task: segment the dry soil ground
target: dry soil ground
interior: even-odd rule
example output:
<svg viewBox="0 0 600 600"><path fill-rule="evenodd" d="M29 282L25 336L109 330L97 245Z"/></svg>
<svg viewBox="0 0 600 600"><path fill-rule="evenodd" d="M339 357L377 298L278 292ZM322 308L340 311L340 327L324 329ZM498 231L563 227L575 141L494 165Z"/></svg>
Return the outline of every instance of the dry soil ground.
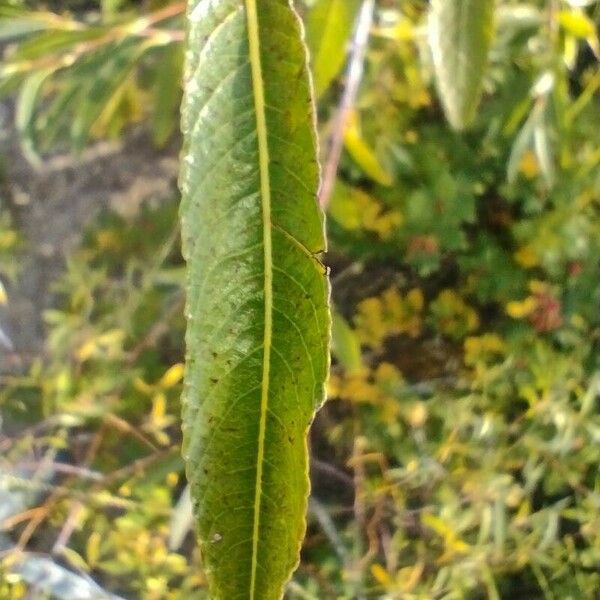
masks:
<svg viewBox="0 0 600 600"><path fill-rule="evenodd" d="M164 150L157 150L143 130L132 131L122 142L100 142L91 146L79 158L66 154L47 157L40 168L34 168L23 156L14 130L12 110L9 106L0 105L0 163L3 169L0 203L10 209L24 241L23 248L17 258L19 265L19 278L6 286L9 298L8 306L0 308L0 326L12 340L14 348L10 351L0 347L0 373L24 369L33 357L44 354L44 333L43 312L55 302L51 286L63 270L66 256L78 243L85 228L98 214L101 209L109 206L122 213L132 212L142 202L148 199L167 196L174 190L177 167L177 140Z"/></svg>

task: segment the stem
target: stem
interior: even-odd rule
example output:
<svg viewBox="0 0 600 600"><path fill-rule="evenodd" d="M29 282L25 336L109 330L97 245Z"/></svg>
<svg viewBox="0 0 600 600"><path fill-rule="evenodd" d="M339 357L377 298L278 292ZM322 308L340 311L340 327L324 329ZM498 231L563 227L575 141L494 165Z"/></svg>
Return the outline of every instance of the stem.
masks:
<svg viewBox="0 0 600 600"><path fill-rule="evenodd" d="M344 132L349 113L354 105L364 70L364 63L368 42L369 35L374 16L375 0L364 0L357 21L352 44L350 60L348 67L345 88L334 121L333 129L329 143L330 148L328 158L323 171L323 180L319 195L319 203L323 210L327 209L333 190L343 146Z"/></svg>

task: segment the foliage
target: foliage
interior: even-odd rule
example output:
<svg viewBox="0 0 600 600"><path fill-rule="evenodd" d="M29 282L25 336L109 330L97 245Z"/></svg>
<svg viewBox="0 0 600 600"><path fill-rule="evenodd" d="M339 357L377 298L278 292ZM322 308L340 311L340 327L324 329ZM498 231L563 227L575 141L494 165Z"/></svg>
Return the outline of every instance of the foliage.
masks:
<svg viewBox="0 0 600 600"><path fill-rule="evenodd" d="M448 120L455 129L460 130L469 125L475 117L482 90L489 52L493 38L495 7L495 0L432 0L428 28L432 55L440 95Z"/></svg>
<svg viewBox="0 0 600 600"><path fill-rule="evenodd" d="M39 153L67 140L75 150L81 150L91 136L118 137L125 125L151 115L154 139L157 144L165 144L176 127L180 94L182 23L183 3L164 4L148 14L140 15L131 7L109 2L102 3L102 11L76 16L29 9L25 3L9 2L0 5L0 39L9 42L7 54L0 69L0 89L11 92L17 89L16 123L26 156L35 163L40 161Z"/></svg>
<svg viewBox="0 0 600 600"><path fill-rule="evenodd" d="M278 600L298 561L308 497L307 428L324 399L329 360L329 291L325 269L318 256L325 248L323 217L315 201L319 181L312 102L305 46L302 41L300 22L286 0L235 1L210 8L203 2L191 4L185 96L182 110L183 156L180 172L183 253L188 265L186 314L188 323L183 425L183 450L211 599Z"/></svg>
<svg viewBox="0 0 600 600"><path fill-rule="evenodd" d="M600 587L598 496L600 239L597 38L598 2L500 1L480 109L469 131L459 135L449 129L436 95L426 35L427 3L420 0L380 2L360 94L348 124L338 181L330 204L328 224L334 300L334 360L328 402L317 417L312 438L312 500L300 567L287 590L289 598L475 598L595 598ZM46 356L21 375L4 378L1 394L3 421L11 426L2 442L2 472L11 472L12 494L31 484L38 495L3 524L12 540L34 551L50 553L58 537L67 543L53 551L72 572L87 572L107 590L127 598L205 597L205 579L191 535L177 548L168 547L183 486L183 464L178 457L183 323L182 312L183 267L177 252L175 201L169 199L127 221L109 214L93 226L59 284L61 304L47 315L50 331ZM32 119L36 152L57 138L41 118L70 84L77 61L45 78ZM135 86L141 116L152 113L156 64L148 50L127 77ZM319 101L321 148L326 154L343 75L320 75L329 83ZM21 38L11 40L10 56L42 39L41 16L21 9ZM25 594L25 587L7 555L3 562L0 593ZM139 22L141 10L125 3L114 14L115 23ZM166 29L171 40L182 27L176 16L152 26L151 38ZM21 90L36 68L4 79L6 89ZM43 458L55 465L50 476L25 470ZM86 22L78 11L47 22ZM115 132L132 117L121 107ZM106 12L91 24L111 30ZM326 0L316 0L303 13L306 19ZM62 60L69 44L46 55ZM179 48L176 39L154 51ZM112 130L93 127L95 136ZM148 36L130 36L136 45Z"/></svg>

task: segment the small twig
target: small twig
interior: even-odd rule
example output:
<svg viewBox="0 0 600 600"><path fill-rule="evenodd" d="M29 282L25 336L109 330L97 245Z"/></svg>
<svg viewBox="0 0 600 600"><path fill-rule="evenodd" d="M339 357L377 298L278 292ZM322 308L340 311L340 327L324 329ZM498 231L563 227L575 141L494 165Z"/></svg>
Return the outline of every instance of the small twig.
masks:
<svg viewBox="0 0 600 600"><path fill-rule="evenodd" d="M154 452L158 450L154 443L135 427L123 419L112 413L108 413L105 417L105 422L110 425L114 426L118 430L124 433L128 433L131 435L144 445Z"/></svg>
<svg viewBox="0 0 600 600"><path fill-rule="evenodd" d="M344 132L348 116L354 105L364 70L364 63L368 42L369 35L374 16L375 0L364 0L358 16L352 45L345 86L339 106L336 114L329 144L329 155L323 171L323 179L319 194L319 202L322 208L326 209L329 203L335 182L339 163L343 147Z"/></svg>
<svg viewBox="0 0 600 600"><path fill-rule="evenodd" d="M31 508L10 516L0 521L0 529L7 530L11 529L15 526L24 521L28 521L35 517L41 509L39 506L37 507Z"/></svg>
<svg viewBox="0 0 600 600"><path fill-rule="evenodd" d="M358 420L354 423L356 428L355 437L351 460L348 461L354 470L354 482L355 492L354 505L355 527L355 536L353 570L352 578L355 585L355 595L358 600L364 600L364 595L363 591L364 583L364 577L362 571L362 558L364 554L363 532L366 525L366 508L364 502L366 473L364 467L364 460L362 460L366 444L366 440L360 434Z"/></svg>
<svg viewBox="0 0 600 600"><path fill-rule="evenodd" d="M353 488L354 484L353 478L333 465L313 457L311 457L310 463L312 468L330 476L350 487Z"/></svg>
<svg viewBox="0 0 600 600"><path fill-rule="evenodd" d="M19 550L24 550L32 537L40 525L49 514L51 509L57 503L61 496L61 492L57 487L50 495L44 503L38 507L38 511L31 518L21 534L16 545Z"/></svg>
<svg viewBox="0 0 600 600"><path fill-rule="evenodd" d="M139 473L156 461L178 452L176 448L170 448L166 450L157 452L148 456L138 459L127 465L107 475L104 479L104 484L109 485L134 473Z"/></svg>
<svg viewBox="0 0 600 600"><path fill-rule="evenodd" d="M79 524L83 512L84 506L79 500L75 500L72 504L67 518L56 539L52 549L52 554L61 554L65 548L66 548L73 533Z"/></svg>
<svg viewBox="0 0 600 600"><path fill-rule="evenodd" d="M100 473L80 466L57 462L53 462L47 465L53 472L66 475L78 477L82 479L86 479L96 481L102 481L104 476ZM18 462L18 469L31 470L37 470L40 466L40 464L36 462Z"/></svg>
<svg viewBox="0 0 600 600"><path fill-rule="evenodd" d="M68 544L73 533L79 524L83 514L84 504L79 500L76 499L71 502L68 516L56 539L52 549L52 553L61 554ZM105 433L107 429L107 423L105 420L99 429L94 435L85 455L84 461L80 468L86 469L91 465L97 454L104 438Z"/></svg>
<svg viewBox="0 0 600 600"><path fill-rule="evenodd" d="M379 537L379 527L383 518L385 506L384 498L379 498L374 509L373 515L366 524L365 530L368 542L368 548L366 553L359 562L361 572L366 569L371 561L378 553L380 544Z"/></svg>
<svg viewBox="0 0 600 600"><path fill-rule="evenodd" d="M162 336L169 331L172 319L183 312L185 304L185 294L178 294L175 300L157 323L155 323L146 336L127 354L126 359L129 364L135 363L143 351L156 345Z"/></svg>

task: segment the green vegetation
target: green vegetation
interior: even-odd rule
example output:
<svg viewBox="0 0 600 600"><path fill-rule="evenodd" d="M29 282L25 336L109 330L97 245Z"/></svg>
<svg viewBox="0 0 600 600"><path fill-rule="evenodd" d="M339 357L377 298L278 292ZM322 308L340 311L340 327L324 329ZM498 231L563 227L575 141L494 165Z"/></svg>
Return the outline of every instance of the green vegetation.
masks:
<svg viewBox="0 0 600 600"><path fill-rule="evenodd" d="M347 116L342 157L327 212L333 303L333 361L327 402L317 415L311 436L312 491L301 561L286 594L293 599L569 598L594 600L600 587L599 446L600 340L600 135L598 1L498 1L490 55L481 80L482 100L471 126L459 135L448 125L437 93L427 31L427 2L419 0L380 1L376 7L359 94ZM43 565L64 577L43 591L67 600L65 572L94 580L107 594L150 600L208 597L202 561L191 532L180 447L185 273L179 247L178 198L166 198L126 218L107 212L89 228L56 287L60 300L48 314L47 351L24 371L1 378L0 492L3 530L0 548L23 547L26 553L1 552L0 598L24 598ZM8 44L0 72L0 87L17 99L17 123L24 152L35 162L57 148L78 150L91 140L122 135L132 123L141 122L161 145L176 135L184 21L182 4L155 2L143 11L132 3L110 2L47 6L13 3L0 6L0 36ZM344 84L343 57L359 6L317 0L299 5L315 60L322 162L326 163ZM6 278L21 244L7 218L0 221L0 269ZM317 58L333 52L332 62Z"/></svg>

